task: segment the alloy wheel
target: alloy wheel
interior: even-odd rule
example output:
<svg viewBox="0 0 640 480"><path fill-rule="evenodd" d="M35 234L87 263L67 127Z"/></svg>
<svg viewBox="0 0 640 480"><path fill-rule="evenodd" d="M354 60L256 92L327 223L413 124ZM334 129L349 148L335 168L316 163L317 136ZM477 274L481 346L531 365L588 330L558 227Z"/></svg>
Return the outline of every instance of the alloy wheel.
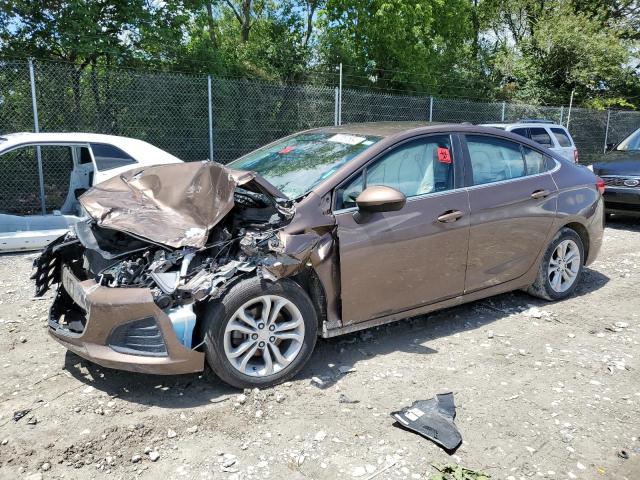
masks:
<svg viewBox="0 0 640 480"><path fill-rule="evenodd" d="M237 309L227 324L224 333L224 351L227 359L234 368L245 375L260 377L264 377L278 373L292 363L301 351L305 335L305 327L302 315L296 305L286 298L276 295L262 295L247 302Z"/></svg>
<svg viewBox="0 0 640 480"><path fill-rule="evenodd" d="M558 293L566 292L575 282L581 266L581 257L579 248L575 241L568 239L559 243L554 250L549 261L548 270L548 276L550 285L553 290Z"/></svg>

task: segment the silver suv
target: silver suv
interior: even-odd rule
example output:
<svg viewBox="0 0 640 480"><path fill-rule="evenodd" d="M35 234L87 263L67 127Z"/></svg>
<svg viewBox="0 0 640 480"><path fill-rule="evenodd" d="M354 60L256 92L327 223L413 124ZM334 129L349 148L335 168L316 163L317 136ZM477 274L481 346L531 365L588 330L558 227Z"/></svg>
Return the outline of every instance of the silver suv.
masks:
<svg viewBox="0 0 640 480"><path fill-rule="evenodd" d="M549 120L527 119L514 123L503 123L481 124L484 126L497 128L511 132L528 138L577 163L579 159L578 151L572 138L568 131L564 126L557 124Z"/></svg>

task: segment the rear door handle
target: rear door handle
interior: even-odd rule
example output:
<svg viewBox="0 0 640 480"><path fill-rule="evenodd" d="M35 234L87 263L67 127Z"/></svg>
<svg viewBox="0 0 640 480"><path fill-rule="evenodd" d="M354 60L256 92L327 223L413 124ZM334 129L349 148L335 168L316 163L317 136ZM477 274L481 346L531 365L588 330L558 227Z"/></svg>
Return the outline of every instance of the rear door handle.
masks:
<svg viewBox="0 0 640 480"><path fill-rule="evenodd" d="M451 223L456 221L459 219L464 215L463 212L459 211L455 210L457 211L448 211L440 215L437 219L439 222L446 223Z"/></svg>
<svg viewBox="0 0 640 480"><path fill-rule="evenodd" d="M551 192L547 190L537 190L531 194L531 198L534 199L540 199L545 198L550 195Z"/></svg>

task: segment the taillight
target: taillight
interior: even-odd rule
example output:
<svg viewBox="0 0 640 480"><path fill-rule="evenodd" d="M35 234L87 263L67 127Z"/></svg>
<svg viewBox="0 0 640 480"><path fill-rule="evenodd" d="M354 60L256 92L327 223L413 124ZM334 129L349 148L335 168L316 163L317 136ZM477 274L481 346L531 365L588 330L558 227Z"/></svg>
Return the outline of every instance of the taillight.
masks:
<svg viewBox="0 0 640 480"><path fill-rule="evenodd" d="M574 162L577 163L579 162L579 157L578 150L576 149L574 149Z"/></svg>
<svg viewBox="0 0 640 480"><path fill-rule="evenodd" d="M603 179L599 177L596 177L596 186L600 194L603 194L605 190L605 183Z"/></svg>

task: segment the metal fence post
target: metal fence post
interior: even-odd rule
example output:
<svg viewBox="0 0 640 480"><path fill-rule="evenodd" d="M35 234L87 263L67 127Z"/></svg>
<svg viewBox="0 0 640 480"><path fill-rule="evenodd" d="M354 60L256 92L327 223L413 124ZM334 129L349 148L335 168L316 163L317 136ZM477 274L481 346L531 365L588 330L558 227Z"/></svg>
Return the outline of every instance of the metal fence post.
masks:
<svg viewBox="0 0 640 480"><path fill-rule="evenodd" d="M560 115L559 124L562 125L563 119L564 107L562 106L560 106Z"/></svg>
<svg viewBox="0 0 640 480"><path fill-rule="evenodd" d="M505 120L506 102L504 101L502 102L502 106L501 121L504 122Z"/></svg>
<svg viewBox="0 0 640 480"><path fill-rule="evenodd" d="M607 117L605 134L604 141L603 153L606 153L607 149L608 137L608 133L610 122L610 118L611 110L607 110Z"/></svg>
<svg viewBox="0 0 640 480"><path fill-rule="evenodd" d="M575 89L573 90L572 90L570 98L569 107L567 116L567 120L566 127L569 132L570 124L571 113L573 101Z"/></svg>
<svg viewBox="0 0 640 480"><path fill-rule="evenodd" d="M342 63L340 63L339 68L339 94L338 99L339 97L338 110L338 125L342 125Z"/></svg>
<svg viewBox="0 0 640 480"><path fill-rule="evenodd" d="M28 60L30 79L32 103L34 127L34 132L39 134L39 122L37 104L35 78L33 61L30 57ZM42 214L46 216L46 208L43 171L41 148L37 145L36 150L37 162L38 166L39 186L41 209Z"/></svg>
<svg viewBox="0 0 640 480"><path fill-rule="evenodd" d="M433 96L430 96L429 109L429 122L432 122L433 118Z"/></svg>
<svg viewBox="0 0 640 480"><path fill-rule="evenodd" d="M208 123L209 145L209 160L213 161L213 122L212 99L212 84L211 77L212 76L208 75L207 80L208 80L207 84L208 90Z"/></svg>
<svg viewBox="0 0 640 480"><path fill-rule="evenodd" d="M334 95L334 126L338 126L339 125L338 121L339 121L338 115L339 117L338 111L339 113L339 88L335 86Z"/></svg>

